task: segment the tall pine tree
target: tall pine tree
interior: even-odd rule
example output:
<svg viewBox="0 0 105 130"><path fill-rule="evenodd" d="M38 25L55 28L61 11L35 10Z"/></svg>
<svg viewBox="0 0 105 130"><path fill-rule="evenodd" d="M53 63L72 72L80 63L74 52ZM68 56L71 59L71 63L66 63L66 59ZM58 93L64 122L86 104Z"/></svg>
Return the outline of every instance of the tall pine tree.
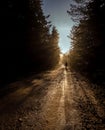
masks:
<svg viewBox="0 0 105 130"><path fill-rule="evenodd" d="M105 67L103 56L105 56L105 47L104 42L105 44L105 39L103 34L105 30L105 26L104 19L103 19L105 15L105 2L102 0L98 0L88 1L88 2L84 0L80 2L78 2L75 0L75 6L72 5L71 7L72 7L70 11L68 11L69 14L73 16L74 21L78 22L76 23L78 24L74 26L71 33L72 43L72 48L73 48L70 52L70 61L71 68L83 74L83 75L87 75L91 80L97 81L99 82L104 81L105 77Z"/></svg>

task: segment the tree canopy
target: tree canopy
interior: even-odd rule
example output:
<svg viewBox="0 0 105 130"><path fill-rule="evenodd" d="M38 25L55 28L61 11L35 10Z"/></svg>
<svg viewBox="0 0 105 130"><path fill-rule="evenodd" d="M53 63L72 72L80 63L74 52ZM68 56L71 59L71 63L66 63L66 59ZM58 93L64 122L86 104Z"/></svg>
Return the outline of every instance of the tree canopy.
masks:
<svg viewBox="0 0 105 130"><path fill-rule="evenodd" d="M58 64L59 58L59 54L58 41L59 37L57 29L54 26L51 33L50 34L51 27L51 23L48 19L50 15L46 16L45 16L43 12L42 7L43 2L40 0L7 0L5 4L5 2L1 2L1 9L0 13L1 21L1 30L2 37L0 40L1 45L0 46L0 57L1 61L0 68L0 82L2 81L6 82L13 80L15 80L22 76L29 74L33 72L35 73L53 68Z"/></svg>
<svg viewBox="0 0 105 130"><path fill-rule="evenodd" d="M92 81L103 82L105 79L105 65L104 61L105 51L105 36L104 38L105 30L105 22L104 18L105 14L105 2L102 0L88 0L90 1L82 0L81 1L73 0L76 2L73 2L69 11L68 10L68 14L72 16L72 18L75 22L76 23L72 29L70 37L71 37L72 41L72 50L70 50L70 65L72 69L77 71L91 79Z"/></svg>

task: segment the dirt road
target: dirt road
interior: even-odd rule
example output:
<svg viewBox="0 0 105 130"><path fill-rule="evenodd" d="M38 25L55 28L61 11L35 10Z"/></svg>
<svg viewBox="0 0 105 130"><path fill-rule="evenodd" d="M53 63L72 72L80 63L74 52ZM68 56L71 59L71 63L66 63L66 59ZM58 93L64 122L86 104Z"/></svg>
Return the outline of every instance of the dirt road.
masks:
<svg viewBox="0 0 105 130"><path fill-rule="evenodd" d="M94 89L95 87L87 81L78 76L74 73L69 71L67 71L63 68L59 68L59 69L32 77L28 79L14 83L10 84L5 90L0 90L1 95L0 104L0 130L105 130L105 98L99 99Z"/></svg>

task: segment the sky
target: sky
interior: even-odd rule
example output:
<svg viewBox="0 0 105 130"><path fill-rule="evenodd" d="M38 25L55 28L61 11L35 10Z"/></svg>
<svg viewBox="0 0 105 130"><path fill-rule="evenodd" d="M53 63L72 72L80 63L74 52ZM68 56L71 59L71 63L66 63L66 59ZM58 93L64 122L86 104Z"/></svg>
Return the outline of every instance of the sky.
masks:
<svg viewBox="0 0 105 130"><path fill-rule="evenodd" d="M69 51L70 47L70 42L71 40L66 36L70 35L70 31L73 25L73 21L71 20L69 15L67 14L67 10L69 10L70 6L70 2L73 0L43 0L43 6L42 6L44 14L47 15L51 14L50 15L49 21L53 22L52 23L52 25L56 26L57 29L59 33L59 46L61 50L62 53L67 53L65 52Z"/></svg>

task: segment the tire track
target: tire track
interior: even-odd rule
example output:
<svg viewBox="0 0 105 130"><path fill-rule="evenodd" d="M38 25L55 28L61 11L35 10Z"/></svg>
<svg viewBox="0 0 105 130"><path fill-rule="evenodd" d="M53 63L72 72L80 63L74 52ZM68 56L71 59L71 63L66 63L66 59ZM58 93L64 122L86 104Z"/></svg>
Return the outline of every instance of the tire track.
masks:
<svg viewBox="0 0 105 130"><path fill-rule="evenodd" d="M81 81L74 76L76 75L71 75L72 83L73 84L74 84L75 91L77 98L75 98L75 99L78 109L79 110L82 123L82 128L83 130L88 129L90 129L95 130L93 129L100 130L104 130L105 128L105 123L104 125L105 117L105 111L96 98L96 96L92 90L91 91L90 87L92 85L87 82ZM69 75L70 77L70 72Z"/></svg>

